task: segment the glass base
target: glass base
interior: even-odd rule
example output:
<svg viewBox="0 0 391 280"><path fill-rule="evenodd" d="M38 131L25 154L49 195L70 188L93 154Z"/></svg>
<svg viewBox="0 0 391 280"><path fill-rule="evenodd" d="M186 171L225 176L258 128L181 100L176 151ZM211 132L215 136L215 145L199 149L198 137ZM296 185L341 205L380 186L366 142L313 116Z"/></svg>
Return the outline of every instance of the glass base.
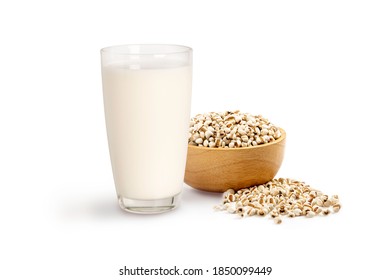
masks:
<svg viewBox="0 0 391 280"><path fill-rule="evenodd" d="M143 200L131 199L120 196L118 198L119 204L122 209L128 212L140 214L154 214L166 212L172 210L178 206L179 198L180 194L170 197L162 199L150 200Z"/></svg>

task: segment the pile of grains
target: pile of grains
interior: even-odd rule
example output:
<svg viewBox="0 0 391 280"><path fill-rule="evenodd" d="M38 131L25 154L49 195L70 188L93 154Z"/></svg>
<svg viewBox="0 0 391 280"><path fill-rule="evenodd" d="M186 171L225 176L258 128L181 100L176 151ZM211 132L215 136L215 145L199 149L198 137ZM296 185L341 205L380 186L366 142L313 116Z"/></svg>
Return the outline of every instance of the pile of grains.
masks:
<svg viewBox="0 0 391 280"><path fill-rule="evenodd" d="M256 146L274 141L281 137L281 131L261 115L255 116L238 111L228 111L221 113L217 113L213 112L209 113L196 115L190 122L189 136L188 141L191 145L215 148L235 148Z"/></svg>
<svg viewBox="0 0 391 280"><path fill-rule="evenodd" d="M246 216L271 216L276 224L280 224L283 216L292 217L304 216L310 218L319 215L327 216L332 212L336 213L340 210L341 206L337 195L330 196L326 195L319 191L312 188L303 182L290 179L281 178L274 179L262 185L242 189L235 192L232 188L224 193L224 199L222 205L217 206L216 209L238 214L243 217Z"/></svg>

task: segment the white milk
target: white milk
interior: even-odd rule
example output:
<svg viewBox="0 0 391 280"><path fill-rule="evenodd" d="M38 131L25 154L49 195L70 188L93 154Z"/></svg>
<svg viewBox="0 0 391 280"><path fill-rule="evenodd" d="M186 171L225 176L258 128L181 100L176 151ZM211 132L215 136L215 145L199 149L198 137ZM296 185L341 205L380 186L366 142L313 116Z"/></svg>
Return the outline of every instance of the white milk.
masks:
<svg viewBox="0 0 391 280"><path fill-rule="evenodd" d="M142 66L138 65L129 66L109 65L102 68L103 87L107 130L111 160L117 194L125 198L132 199L149 200L167 198L179 194L182 188L187 150L187 142L190 113L191 85L191 67L187 66L174 67L169 65L164 65L160 68L148 69L147 65Z"/></svg>

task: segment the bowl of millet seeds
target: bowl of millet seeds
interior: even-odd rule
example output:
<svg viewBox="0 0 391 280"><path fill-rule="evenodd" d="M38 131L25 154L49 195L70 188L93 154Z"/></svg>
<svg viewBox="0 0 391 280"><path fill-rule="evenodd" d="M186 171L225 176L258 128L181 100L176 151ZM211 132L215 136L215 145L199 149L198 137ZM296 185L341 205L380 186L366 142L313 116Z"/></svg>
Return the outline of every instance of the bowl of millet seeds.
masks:
<svg viewBox="0 0 391 280"><path fill-rule="evenodd" d="M261 115L253 115L236 111L227 111L223 112L213 112L197 115L191 119L189 128L188 151L184 183L194 188L206 191L219 192L224 192L230 189L238 190L250 186L263 184L274 178L280 168L284 154L286 135L284 130L276 126Z"/></svg>

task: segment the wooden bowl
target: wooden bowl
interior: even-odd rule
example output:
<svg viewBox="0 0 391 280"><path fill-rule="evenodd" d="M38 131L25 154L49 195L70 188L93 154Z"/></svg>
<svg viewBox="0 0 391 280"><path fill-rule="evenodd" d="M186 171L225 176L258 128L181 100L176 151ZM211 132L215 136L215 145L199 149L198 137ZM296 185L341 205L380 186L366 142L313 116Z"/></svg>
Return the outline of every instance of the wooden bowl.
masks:
<svg viewBox="0 0 391 280"><path fill-rule="evenodd" d="M201 190L215 192L223 192L231 188L237 190L243 188L265 183L274 178L280 168L283 158L286 139L286 134L284 130L280 129L282 136L273 142L253 147L237 148L212 148L189 145L187 159L184 182L194 188Z"/></svg>

